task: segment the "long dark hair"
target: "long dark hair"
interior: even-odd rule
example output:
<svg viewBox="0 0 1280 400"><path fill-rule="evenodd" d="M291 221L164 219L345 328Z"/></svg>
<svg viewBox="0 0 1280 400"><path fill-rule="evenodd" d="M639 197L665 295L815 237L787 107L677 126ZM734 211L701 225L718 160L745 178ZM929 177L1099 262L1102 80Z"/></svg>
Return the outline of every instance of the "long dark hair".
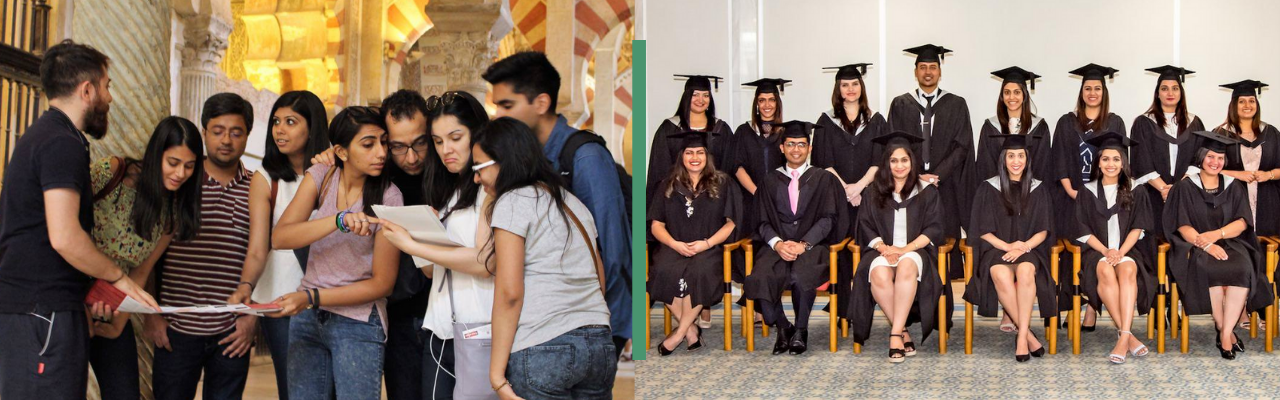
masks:
<svg viewBox="0 0 1280 400"><path fill-rule="evenodd" d="M686 89L683 93L675 115L680 118L680 127L686 131L691 129L689 125L690 107L694 89ZM717 121L715 117L715 107L714 96L708 90L708 105L705 113L707 122L705 129L709 132L714 130L714 125Z"/></svg>
<svg viewBox="0 0 1280 400"><path fill-rule="evenodd" d="M1092 130L1096 132L1100 132L1106 128L1110 113L1109 110L1109 91L1105 79L1097 79L1101 84L1103 93L1098 116L1091 124L1086 112L1086 107L1083 94L1083 88L1090 79L1082 80L1078 95L1075 110L1078 130L1082 133Z"/></svg>
<svg viewBox="0 0 1280 400"><path fill-rule="evenodd" d="M475 204L479 186L474 182L471 159L466 160L463 169L457 173L451 173L445 166L433 143L427 150L423 178L427 204L440 211L442 221L455 210L468 208ZM438 99L434 96L430 103L439 105L427 109L428 135L432 134L430 124L443 116L453 116L469 131L467 148L470 149L476 133L489 122L487 113L480 102L466 91L452 91L446 93ZM459 201L448 209L448 202L453 193L459 193Z"/></svg>
<svg viewBox="0 0 1280 400"><path fill-rule="evenodd" d="M1154 118L1158 128L1163 129L1166 123L1164 114L1160 98L1160 84L1165 81L1172 81L1179 86L1179 100L1176 106L1175 113L1175 118L1177 122L1177 129L1175 134L1180 134L1185 131L1188 124L1186 104L1185 87L1176 79L1166 79L1158 81L1154 91L1152 104L1146 112Z"/></svg>
<svg viewBox="0 0 1280 400"><path fill-rule="evenodd" d="M872 184L877 194L877 207L882 208L886 207L895 187L894 178L890 169L890 160L897 149L903 149L912 163L904 185L899 194L904 200L919 184L919 173L920 169L916 161L916 157L909 145L897 144L893 144L886 149L883 158L882 164L879 169L874 178Z"/></svg>
<svg viewBox="0 0 1280 400"><path fill-rule="evenodd" d="M1109 150L1115 150L1120 154L1121 160L1121 169L1118 178L1117 189L1117 202L1125 211L1132 211L1132 202L1133 204L1131 172L1129 158L1127 151L1111 148L1099 149L1098 156L1098 160L1094 162L1091 173L1091 181L1100 183L1103 176L1100 165L1102 152Z"/></svg>
<svg viewBox="0 0 1280 400"><path fill-rule="evenodd" d="M503 196L516 189L536 185L541 186L551 198L555 207L552 211L560 214L566 225L570 225L567 216L561 210L567 207L563 192L562 178L555 171L542 152L542 148L532 130L522 122L510 117L503 117L492 121L473 135L473 146L477 146L497 164L501 166L495 182L493 200L484 210L486 217L492 221L494 206ZM495 272L488 267L495 252L489 252L485 259L486 268L492 276ZM570 227L565 242L567 246L575 228ZM488 243L485 247L489 247L493 241L493 232L490 232Z"/></svg>
<svg viewBox="0 0 1280 400"><path fill-rule="evenodd" d="M358 106L353 106L344 109L335 116L330 125L328 130L335 145L348 149L352 142L356 137L362 126L369 125L375 126L385 131L386 127L377 109L372 107ZM364 183L362 195L363 205L363 212L370 215L376 215L371 206L382 204L384 191L390 186L391 182L385 172L378 176L367 176ZM335 166L339 168L344 168L344 162L336 157ZM318 182L316 186L321 186L324 182ZM319 196L325 196L322 192Z"/></svg>
<svg viewBox="0 0 1280 400"><path fill-rule="evenodd" d="M780 93L773 93L775 98L776 107L775 108L775 113L771 125L776 128L776 127L780 126L782 121L786 121L783 118L783 105ZM753 98L752 107L752 122L758 129L762 129L762 117L759 110L759 100L761 93L757 92ZM759 132L763 135L766 132Z"/></svg>
<svg viewBox="0 0 1280 400"><path fill-rule="evenodd" d="M1016 193L1011 190L1012 184L1009 174L1006 167L1008 150L1002 150L1000 153L1000 161L997 163L1000 186L1001 196L1008 215L1018 215L1025 210L1029 202L1031 187L1033 186L1032 171L1032 161L1030 152L1025 150L1026 154L1026 160L1020 183L1019 189Z"/></svg>
<svg viewBox="0 0 1280 400"><path fill-rule="evenodd" d="M841 95L840 88L840 83L841 79L837 78L834 85L831 103L838 122L845 131L851 133L856 133L857 127L869 121L871 117L871 111L868 106L866 84L860 75L858 78L844 80L855 80L859 82L860 88L860 96L857 101L859 105L859 111L857 116L852 120L847 116L843 106L844 99Z"/></svg>
<svg viewBox="0 0 1280 400"><path fill-rule="evenodd" d="M1227 113L1227 118L1220 128L1225 127L1232 128L1227 135L1238 139L1243 132L1240 125L1240 118L1237 111L1239 98L1246 96L1237 96L1232 99L1229 105ZM1257 137L1261 137L1261 103L1257 102L1255 114L1250 124L1253 132Z"/></svg>
<svg viewBox="0 0 1280 400"><path fill-rule="evenodd" d="M1031 95L1024 82L1013 82L1023 91L1023 102L1019 118L1020 125L1018 134L1025 134L1032 128ZM1002 134L1010 134L1008 127L1010 117L1008 111L1007 107L1003 101L1003 92L1006 83L1002 83L997 101L997 117L1000 124L999 129Z"/></svg>
<svg viewBox="0 0 1280 400"><path fill-rule="evenodd" d="M146 147L130 217L134 233L146 241L156 240L152 236L153 229L158 225L165 234L174 234L176 240L185 241L193 239L200 228L200 211L201 189L204 177L203 162L205 155L201 133L194 123L182 117L171 116L163 119L158 123ZM168 191L164 185L163 166L164 152L171 148L185 145L196 157L195 166L191 176L175 191ZM126 164L119 168L129 168Z"/></svg>
<svg viewBox="0 0 1280 400"><path fill-rule="evenodd" d="M700 196L704 192L710 195L712 199L719 199L719 187L728 179L728 175L716 169L713 157L709 151L706 155L706 161L703 169L699 174L699 181L697 187L691 186L691 177L683 164L682 151L666 180L667 184L663 191L665 198L670 198L674 192L677 184L687 188L693 193L694 197Z"/></svg>
<svg viewBox="0 0 1280 400"><path fill-rule="evenodd" d="M316 95L308 91L291 91L284 94L274 103L268 116L268 120L265 149L262 162L263 169L268 173L269 179L292 182L298 177L287 155L281 153L274 140L275 112L281 108L287 107L302 116L306 121L308 129L307 145L303 148L304 171L311 166L311 158L329 148L330 144L328 130L327 112L323 103Z"/></svg>

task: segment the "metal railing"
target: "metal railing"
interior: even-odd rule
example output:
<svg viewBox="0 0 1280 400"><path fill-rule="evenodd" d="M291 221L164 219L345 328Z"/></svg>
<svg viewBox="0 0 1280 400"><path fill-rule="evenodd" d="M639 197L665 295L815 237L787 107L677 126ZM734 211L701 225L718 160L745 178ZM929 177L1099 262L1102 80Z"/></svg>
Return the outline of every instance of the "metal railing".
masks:
<svg viewBox="0 0 1280 400"><path fill-rule="evenodd" d="M0 0L0 135L0 148L3 152L3 161L0 165L0 174L7 165L14 143L47 106L40 89L39 68L42 54L48 46L50 7L47 0Z"/></svg>

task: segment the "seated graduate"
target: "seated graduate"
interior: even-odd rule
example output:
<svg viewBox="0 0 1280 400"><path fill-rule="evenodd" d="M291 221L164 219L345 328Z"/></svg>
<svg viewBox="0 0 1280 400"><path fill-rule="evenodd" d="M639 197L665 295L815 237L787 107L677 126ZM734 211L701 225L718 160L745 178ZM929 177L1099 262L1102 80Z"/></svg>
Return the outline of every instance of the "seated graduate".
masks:
<svg viewBox="0 0 1280 400"><path fill-rule="evenodd" d="M817 288L828 282L828 254L822 246L838 241L841 223L839 216L844 196L838 181L830 172L808 165L810 135L813 125L803 121L791 121L784 124L784 135L780 146L787 164L771 172L760 183L756 203L761 223L757 232L760 239L768 244L771 250L760 250L751 273L745 279L744 292L749 299L760 302L764 323L778 328L778 337L773 353L803 354L807 348L808 317L813 307ZM786 319L780 302L784 291L790 289L796 317L794 325Z"/></svg>
<svg viewBox="0 0 1280 400"><path fill-rule="evenodd" d="M655 300L665 303L679 322L679 327L659 345L659 353L663 356L670 355L682 341L688 343L687 350L692 351L702 347L701 328L695 325L696 316L702 311L720 302L724 293L722 270L722 246L735 228L735 219L741 203L740 194L728 175L715 169L715 160L707 151L706 132L687 132L681 137L683 150L677 165L673 166L671 175L660 183L647 211L653 236L661 243L653 257L650 285L650 292Z"/></svg>
<svg viewBox="0 0 1280 400"><path fill-rule="evenodd" d="M1156 283L1154 267L1155 235L1146 233L1154 229L1153 216L1147 198L1147 192L1136 187L1129 164L1129 147L1139 144L1117 132L1106 132L1086 140L1089 144L1099 149L1098 160L1093 164L1092 179L1077 193L1075 209L1079 222L1077 242L1082 246L1081 287L1089 301L1089 306L1098 311L1105 304L1118 331L1117 341L1108 357L1109 362L1120 364L1125 362L1127 355L1142 357L1150 353L1145 345L1130 332L1135 309L1140 314L1146 314L1155 299Z"/></svg>
<svg viewBox="0 0 1280 400"><path fill-rule="evenodd" d="M1030 167L1033 163L1027 150L1026 135L1000 135L1003 140L998 175L977 186L973 201L970 237L975 249L974 274L964 295L964 300L977 305L980 316L995 317L998 303L1013 316L1017 332L1015 344L1015 359L1021 363L1043 355L1045 349L1029 328L1033 300L1038 300L1041 318L1057 316L1057 288L1050 275L1049 249L1054 239L1050 233L1053 212L1047 186L1032 178Z"/></svg>
<svg viewBox="0 0 1280 400"><path fill-rule="evenodd" d="M939 193L936 187L920 179L920 166L910 144L924 141L919 137L898 131L874 139L888 150L872 183L862 194L864 201L858 211L857 237L863 255L854 278L852 294L849 298L846 317L852 321L855 342L861 344L868 338L876 303L883 310L891 325L889 344L889 362L896 363L904 361L905 357L915 355L916 349L905 328L908 323L920 321L922 342L937 325L937 304L945 286L937 271L937 244L944 240Z"/></svg>
<svg viewBox="0 0 1280 400"><path fill-rule="evenodd" d="M1212 314L1218 334L1216 339L1222 358L1233 359L1244 349L1233 329L1242 311L1259 311L1271 303L1272 292L1265 276L1266 267L1259 249L1245 183L1221 173L1229 147L1238 144L1238 140L1216 132L1195 131L1203 139L1192 164L1200 170L1175 183L1167 198L1163 215L1165 234L1172 246L1167 259L1169 271L1178 286L1186 315Z"/></svg>

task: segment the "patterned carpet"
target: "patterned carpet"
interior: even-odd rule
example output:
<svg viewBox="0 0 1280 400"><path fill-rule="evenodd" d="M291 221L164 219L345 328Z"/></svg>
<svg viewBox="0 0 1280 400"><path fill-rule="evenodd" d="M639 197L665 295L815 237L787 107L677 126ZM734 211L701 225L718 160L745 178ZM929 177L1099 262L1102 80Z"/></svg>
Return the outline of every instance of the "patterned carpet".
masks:
<svg viewBox="0 0 1280 400"><path fill-rule="evenodd" d="M690 398L776 399L823 398L852 399L900 398L993 399L1016 398L1280 398L1280 353L1264 353L1262 332L1251 340L1247 330L1236 330L1247 350L1232 361L1222 359L1214 347L1212 319L1208 316L1192 317L1189 354L1180 354L1177 340L1167 339L1165 354L1156 354L1155 341L1146 339L1146 317L1137 317L1133 331L1152 351L1146 358L1130 358L1125 365L1112 365L1105 359L1114 343L1116 331L1104 313L1095 332L1082 332L1081 355L1072 355L1066 329L1059 329L1057 354L1017 364L1013 359L1013 335L998 331L998 319L976 318L973 355L963 354L963 311L956 312L947 355L937 354L937 334L921 344L918 328L912 332L920 352L903 363L891 364L887 360L888 323L879 316L862 354L853 354L852 337L839 340L839 353L829 353L827 314L816 310L811 317L809 351L799 356L770 354L777 332L764 339L756 328L756 352L746 353L739 313L735 308L734 351L723 351L723 315L716 309L712 328L704 332L705 347L690 354L682 346L672 356L660 357L655 348L663 337L660 308L652 313L652 346L645 361L638 362L636 398L651 399ZM1032 329L1047 347L1042 323L1036 318Z"/></svg>

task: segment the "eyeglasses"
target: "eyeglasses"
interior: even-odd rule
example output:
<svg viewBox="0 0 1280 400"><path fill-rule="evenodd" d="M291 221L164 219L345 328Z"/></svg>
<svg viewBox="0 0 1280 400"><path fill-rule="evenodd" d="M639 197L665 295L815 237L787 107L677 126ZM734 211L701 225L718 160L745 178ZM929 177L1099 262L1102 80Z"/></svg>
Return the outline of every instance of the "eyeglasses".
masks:
<svg viewBox="0 0 1280 400"><path fill-rule="evenodd" d="M478 172L483 169L492 165L496 164L496 160L491 160L486 162L472 166L471 168L473 172Z"/></svg>
<svg viewBox="0 0 1280 400"><path fill-rule="evenodd" d="M791 149L789 148L805 149L808 147L808 143L802 142L786 142L783 144L785 148Z"/></svg>
<svg viewBox="0 0 1280 400"><path fill-rule="evenodd" d="M433 113L443 106L447 106L453 103L459 96L457 91L449 91L440 96L431 96L427 101L427 109L429 113Z"/></svg>
<svg viewBox="0 0 1280 400"><path fill-rule="evenodd" d="M406 145L402 143L392 142L389 145L390 151L393 155L402 156L406 154L411 147L414 150L416 154L420 156L426 152L430 143L427 137L425 135L414 141L411 145Z"/></svg>

